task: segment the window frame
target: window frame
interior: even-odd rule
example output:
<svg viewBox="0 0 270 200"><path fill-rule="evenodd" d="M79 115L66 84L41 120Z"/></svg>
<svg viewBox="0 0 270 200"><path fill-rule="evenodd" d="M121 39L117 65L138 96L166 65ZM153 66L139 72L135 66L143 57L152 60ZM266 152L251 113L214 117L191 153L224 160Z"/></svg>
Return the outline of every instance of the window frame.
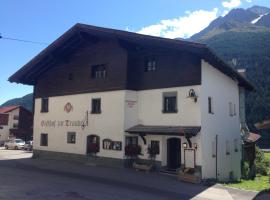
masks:
<svg viewBox="0 0 270 200"><path fill-rule="evenodd" d="M165 113L177 113L178 111L178 107L177 100L178 100L177 96L177 92L164 92L163 95L163 102L161 103L163 103L162 107L163 105L162 112ZM174 103L174 109L170 109L171 106L167 105L166 106L167 102L166 104L167 98L169 102L169 98L175 98Z"/></svg>
<svg viewBox="0 0 270 200"><path fill-rule="evenodd" d="M208 113L210 114L214 114L213 105L213 97L210 97L209 95L208 100Z"/></svg>
<svg viewBox="0 0 270 200"><path fill-rule="evenodd" d="M136 136L127 136L125 137L125 141L126 145L125 143L126 147L128 145L138 145L138 137Z"/></svg>
<svg viewBox="0 0 270 200"><path fill-rule="evenodd" d="M48 146L48 133L41 133L40 136L40 146Z"/></svg>
<svg viewBox="0 0 270 200"><path fill-rule="evenodd" d="M76 144L76 132L70 132L72 131L68 132L67 133L67 143L70 144ZM71 135L72 137L72 134L74 137L73 141Z"/></svg>
<svg viewBox="0 0 270 200"><path fill-rule="evenodd" d="M41 98L41 113L48 113L49 111L49 98Z"/></svg>
<svg viewBox="0 0 270 200"><path fill-rule="evenodd" d="M144 71L147 72L152 72L157 70L157 62L155 58L153 57L147 57L145 58L144 67Z"/></svg>
<svg viewBox="0 0 270 200"><path fill-rule="evenodd" d="M107 68L106 64L98 64L96 65L92 65L91 68L91 78L94 79L105 79L107 76Z"/></svg>
<svg viewBox="0 0 270 200"><path fill-rule="evenodd" d="M101 98L92 98L91 103L91 114L101 114ZM97 110L96 109L94 104L96 103L94 102L99 102L99 106Z"/></svg>

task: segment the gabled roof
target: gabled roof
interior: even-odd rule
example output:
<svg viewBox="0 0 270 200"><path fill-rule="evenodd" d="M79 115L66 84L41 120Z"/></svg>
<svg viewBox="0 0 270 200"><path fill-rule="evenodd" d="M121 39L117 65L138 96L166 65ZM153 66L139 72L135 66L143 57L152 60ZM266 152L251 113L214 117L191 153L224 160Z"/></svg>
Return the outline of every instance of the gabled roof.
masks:
<svg viewBox="0 0 270 200"><path fill-rule="evenodd" d="M133 44L138 44L140 45L171 49L193 53L204 59L220 71L238 82L240 86L245 88L248 90L253 90L254 88L251 83L250 83L235 70L214 54L207 46L203 44L185 41L181 40L169 39L139 34L125 31L99 27L82 24L76 24L70 29L45 49L20 69L8 79L11 82L20 83L30 85L35 85L37 78L43 73L50 69L60 57L73 51L81 45L89 38L94 39L102 37L103 38L115 38L119 40Z"/></svg>
<svg viewBox="0 0 270 200"><path fill-rule="evenodd" d="M12 111L20 107L21 106L7 106L5 107L0 107L0 113L7 113Z"/></svg>

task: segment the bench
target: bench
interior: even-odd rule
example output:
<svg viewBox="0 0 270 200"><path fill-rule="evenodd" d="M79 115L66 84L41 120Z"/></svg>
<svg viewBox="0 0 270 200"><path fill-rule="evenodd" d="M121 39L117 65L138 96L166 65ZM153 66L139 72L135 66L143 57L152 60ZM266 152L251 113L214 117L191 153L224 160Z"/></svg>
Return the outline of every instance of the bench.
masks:
<svg viewBox="0 0 270 200"><path fill-rule="evenodd" d="M151 165L147 164L143 164L133 163L133 168L137 171L145 171L147 173L152 170L153 165L149 164Z"/></svg>

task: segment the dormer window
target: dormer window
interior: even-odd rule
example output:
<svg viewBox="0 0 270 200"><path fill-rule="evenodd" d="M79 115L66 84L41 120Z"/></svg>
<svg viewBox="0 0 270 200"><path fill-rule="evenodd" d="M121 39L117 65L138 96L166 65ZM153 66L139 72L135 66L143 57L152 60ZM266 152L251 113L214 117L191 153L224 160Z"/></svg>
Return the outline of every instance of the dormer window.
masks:
<svg viewBox="0 0 270 200"><path fill-rule="evenodd" d="M94 79L101 79L106 77L106 67L103 63L102 65L96 65L92 66L91 77Z"/></svg>
<svg viewBox="0 0 270 200"><path fill-rule="evenodd" d="M146 58L145 63L145 72L154 71L156 70L157 64L155 59L153 58Z"/></svg>
<svg viewBox="0 0 270 200"><path fill-rule="evenodd" d="M72 73L69 73L68 76L68 80L73 80L73 78L74 78Z"/></svg>

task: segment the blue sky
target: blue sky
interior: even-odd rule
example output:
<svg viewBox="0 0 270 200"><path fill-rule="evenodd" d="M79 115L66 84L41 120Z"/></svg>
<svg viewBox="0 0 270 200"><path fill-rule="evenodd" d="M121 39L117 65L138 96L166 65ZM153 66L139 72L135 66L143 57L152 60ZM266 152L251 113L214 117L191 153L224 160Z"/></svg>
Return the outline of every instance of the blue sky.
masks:
<svg viewBox="0 0 270 200"><path fill-rule="evenodd" d="M237 7L247 8L253 5L260 5L270 7L270 0L168 0L137 0L135 1L127 0L39 0L1 0L0 9L0 32L3 37L7 37L48 43L52 42L77 22L106 27L132 31L147 34L171 38L180 37L188 37L206 27L211 21L217 17L225 14L230 10ZM15 41L0 39L0 104L11 98L20 97L33 91L32 87L14 83L7 82L8 77L25 64L47 46Z"/></svg>

